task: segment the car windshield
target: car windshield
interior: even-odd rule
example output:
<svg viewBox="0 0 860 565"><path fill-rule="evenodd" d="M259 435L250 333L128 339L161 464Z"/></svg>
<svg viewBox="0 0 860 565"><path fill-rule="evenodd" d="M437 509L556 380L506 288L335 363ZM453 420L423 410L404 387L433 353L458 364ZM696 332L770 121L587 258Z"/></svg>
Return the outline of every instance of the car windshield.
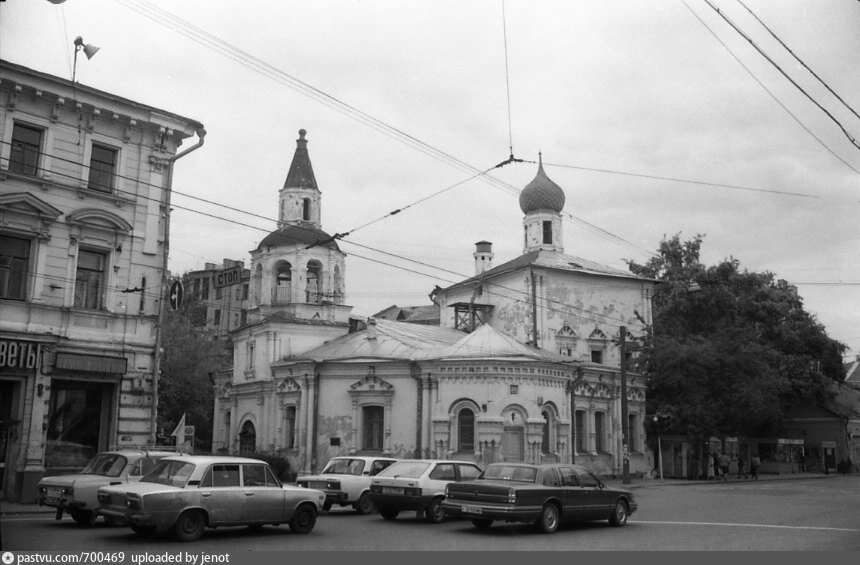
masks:
<svg viewBox="0 0 860 565"><path fill-rule="evenodd" d="M174 461L162 459L150 472L141 478L141 482L156 483L181 487L185 486L194 469L194 465L188 462L182 461Z"/></svg>
<svg viewBox="0 0 860 565"><path fill-rule="evenodd" d="M534 483L537 475L537 469L533 467L518 466L512 465L488 465L481 478L486 479L512 481L530 483Z"/></svg>
<svg viewBox="0 0 860 565"><path fill-rule="evenodd" d="M95 456L86 466L82 471L82 474L90 474L111 477L118 477L126 466L127 460L124 456L117 454L103 453Z"/></svg>
<svg viewBox="0 0 860 565"><path fill-rule="evenodd" d="M431 465L427 462L415 462L405 461L395 463L385 469L376 475L378 477L393 477L416 478L420 477L427 469Z"/></svg>
<svg viewBox="0 0 860 565"><path fill-rule="evenodd" d="M362 474L365 464L364 460L358 459L336 459L329 462L327 466L323 469L322 474L339 474L360 476Z"/></svg>

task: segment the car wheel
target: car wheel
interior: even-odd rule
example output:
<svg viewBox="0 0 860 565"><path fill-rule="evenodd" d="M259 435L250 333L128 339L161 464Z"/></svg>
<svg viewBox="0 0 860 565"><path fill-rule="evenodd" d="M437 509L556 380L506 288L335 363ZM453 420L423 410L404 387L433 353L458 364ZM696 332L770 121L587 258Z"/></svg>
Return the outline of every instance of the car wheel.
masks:
<svg viewBox="0 0 860 565"><path fill-rule="evenodd" d="M132 525L131 528L136 534L143 536L148 536L153 534L156 530L155 526L144 526Z"/></svg>
<svg viewBox="0 0 860 565"><path fill-rule="evenodd" d="M616 504L615 508L609 519L610 526L621 527L625 525L627 522L629 514L627 503L623 500L619 500Z"/></svg>
<svg viewBox="0 0 860 565"><path fill-rule="evenodd" d="M95 521L95 516L92 511L86 510L73 509L69 511L72 518L77 524L87 526L92 526Z"/></svg>
<svg viewBox="0 0 860 565"><path fill-rule="evenodd" d="M425 512L427 521L431 523L441 523L444 519L444 512L441 505L442 501L442 497L435 497L430 503Z"/></svg>
<svg viewBox="0 0 860 565"><path fill-rule="evenodd" d="M292 518L289 523L289 527L293 532L301 534L309 533L314 527L316 520L317 513L315 508L309 504L303 504L297 508Z"/></svg>
<svg viewBox="0 0 860 565"><path fill-rule="evenodd" d="M370 514L374 509L372 501L371 501L367 492L363 492L356 504L354 505L354 509L360 514Z"/></svg>
<svg viewBox="0 0 860 565"><path fill-rule="evenodd" d="M174 532L177 538L181 541L194 541L202 537L205 527L205 516L201 511L195 510L189 510L182 513L174 525Z"/></svg>
<svg viewBox="0 0 860 565"><path fill-rule="evenodd" d="M559 523L559 511L557 506L551 503L547 503L543 507L536 524L540 531L544 533L552 533L557 530Z"/></svg>
<svg viewBox="0 0 860 565"><path fill-rule="evenodd" d="M380 507L379 511L382 517L386 520L392 520L396 519L399 514L399 510L395 508L387 507Z"/></svg>
<svg viewBox="0 0 860 565"><path fill-rule="evenodd" d="M476 528L481 529L487 529L491 527L493 520L491 519L472 519L472 523Z"/></svg>

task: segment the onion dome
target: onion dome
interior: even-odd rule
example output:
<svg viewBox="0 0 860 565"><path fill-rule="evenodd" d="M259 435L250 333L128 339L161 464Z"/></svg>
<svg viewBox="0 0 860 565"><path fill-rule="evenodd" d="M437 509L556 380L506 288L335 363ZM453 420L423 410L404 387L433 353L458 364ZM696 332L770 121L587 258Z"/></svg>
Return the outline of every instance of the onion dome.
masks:
<svg viewBox="0 0 860 565"><path fill-rule="evenodd" d="M540 210L551 210L559 213L563 210L566 198L563 189L549 178L544 171L541 160L537 174L533 180L522 190L519 200L522 211L527 214L530 212Z"/></svg>

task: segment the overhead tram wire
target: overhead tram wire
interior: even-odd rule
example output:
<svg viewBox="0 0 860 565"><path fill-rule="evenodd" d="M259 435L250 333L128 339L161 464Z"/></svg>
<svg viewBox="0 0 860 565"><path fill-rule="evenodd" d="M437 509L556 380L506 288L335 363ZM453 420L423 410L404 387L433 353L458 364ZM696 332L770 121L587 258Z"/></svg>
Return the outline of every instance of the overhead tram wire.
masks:
<svg viewBox="0 0 860 565"><path fill-rule="evenodd" d="M682 2L685 6L693 15L723 47L732 57L747 73L788 115L822 147L834 157L855 173L860 174L860 170L857 169L840 156L833 150L821 139L814 133L784 104L775 95L741 60L728 46L689 5L686 1L682 0Z"/></svg>
<svg viewBox="0 0 860 565"><path fill-rule="evenodd" d="M742 37L748 41L752 47L795 87L799 91L817 107L829 118L833 121L855 148L860 150L860 143L847 130L844 125L803 88L781 67L768 55L744 32L739 27L709 0L702 0L711 8Z"/></svg>
<svg viewBox="0 0 860 565"><path fill-rule="evenodd" d="M840 102L856 117L860 120L860 115L841 97L816 73L802 60L795 54L793 50L786 45L751 9L744 4L742 0L737 0L740 5L749 12L758 23L783 47L791 54L793 58L815 78Z"/></svg>

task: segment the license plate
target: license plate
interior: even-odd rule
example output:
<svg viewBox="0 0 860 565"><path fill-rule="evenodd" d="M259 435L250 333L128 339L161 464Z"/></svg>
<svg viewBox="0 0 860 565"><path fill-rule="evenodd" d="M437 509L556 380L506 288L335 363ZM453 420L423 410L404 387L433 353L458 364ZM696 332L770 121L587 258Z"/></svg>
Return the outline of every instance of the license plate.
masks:
<svg viewBox="0 0 860 565"><path fill-rule="evenodd" d="M461 506L461 511L466 514L482 514L482 508L474 506L464 505Z"/></svg>
<svg viewBox="0 0 860 565"><path fill-rule="evenodd" d="M385 494L396 494L400 495L404 494L404 490L403 488L391 487L382 487L382 492Z"/></svg>
<svg viewBox="0 0 860 565"><path fill-rule="evenodd" d="M46 492L44 496L46 501L54 502L58 502L61 496L61 492L62 492L60 488L47 488Z"/></svg>

